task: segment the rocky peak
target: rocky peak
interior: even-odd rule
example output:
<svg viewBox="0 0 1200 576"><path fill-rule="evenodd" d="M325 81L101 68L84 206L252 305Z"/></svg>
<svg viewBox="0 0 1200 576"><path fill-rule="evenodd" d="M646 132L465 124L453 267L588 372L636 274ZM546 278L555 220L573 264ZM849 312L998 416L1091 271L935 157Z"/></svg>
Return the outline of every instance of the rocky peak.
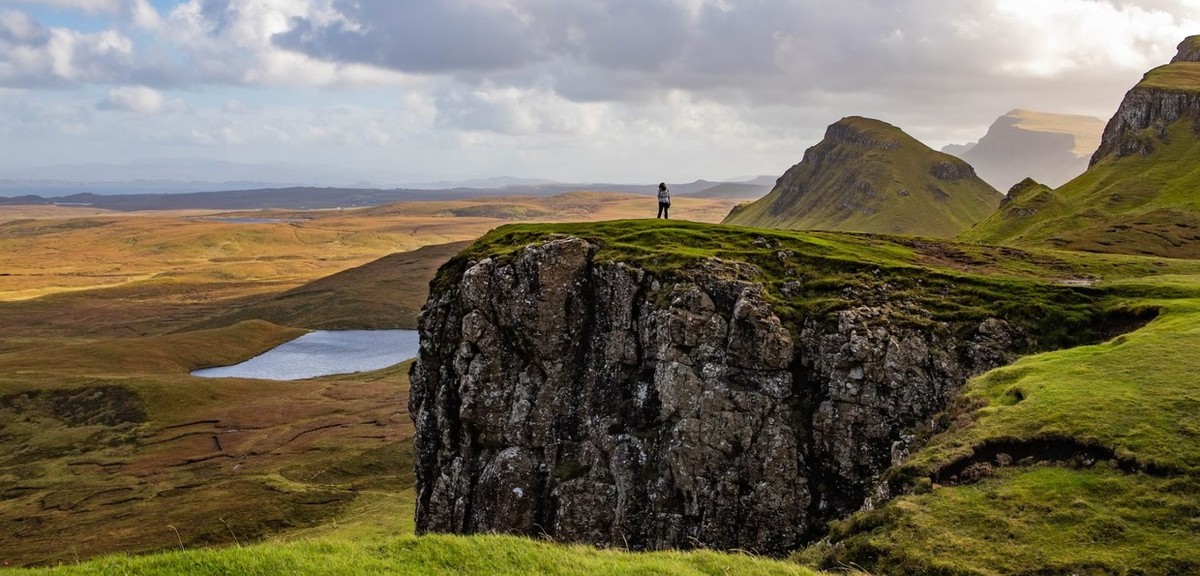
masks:
<svg viewBox="0 0 1200 576"><path fill-rule="evenodd" d="M951 237L981 220L999 204L1001 195L980 179L966 162L933 150L893 125L874 119L852 116L842 119L828 127L824 140L806 150L800 163L790 168L778 181L770 194L730 214L724 223L771 228L812 229Z"/></svg>
<svg viewBox="0 0 1200 576"><path fill-rule="evenodd" d="M849 144L868 149L893 150L899 147L899 142L888 133L900 131L896 127L881 121L857 116L853 116L844 118L828 127L824 138L829 141Z"/></svg>
<svg viewBox="0 0 1200 576"><path fill-rule="evenodd" d="M1100 146L1092 157L1089 166L1093 166L1105 158L1111 156L1147 155L1154 153L1157 143L1165 139L1168 126L1182 119L1191 119L1196 132L1200 138L1200 36L1191 36L1181 43L1177 54L1169 64L1154 69L1147 73L1139 83L1127 93L1117 112L1105 127Z"/></svg>
<svg viewBox="0 0 1200 576"><path fill-rule="evenodd" d="M949 158L933 164L930 170L930 174L939 180L950 181L972 178L976 176L974 169L966 162L953 158Z"/></svg>
<svg viewBox="0 0 1200 576"><path fill-rule="evenodd" d="M1200 35L1188 37L1179 44L1177 48L1177 53L1170 63L1187 62L1200 62Z"/></svg>

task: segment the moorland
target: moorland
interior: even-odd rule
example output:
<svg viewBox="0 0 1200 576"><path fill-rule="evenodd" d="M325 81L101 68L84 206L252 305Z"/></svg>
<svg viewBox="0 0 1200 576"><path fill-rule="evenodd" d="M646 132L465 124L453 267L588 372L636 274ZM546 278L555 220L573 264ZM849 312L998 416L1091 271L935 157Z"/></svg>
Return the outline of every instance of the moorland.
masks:
<svg viewBox="0 0 1200 576"><path fill-rule="evenodd" d="M407 203L352 210L220 212L210 211L120 212L77 206L4 206L0 211L0 475L0 562L9 567L73 563L104 554L247 544L331 533L412 534L411 422L406 412L408 363L375 372L292 382L194 378L190 370L244 360L313 328L413 328L434 271L473 238L512 219L554 221L606 220L648 214L654 207L646 196L581 192L542 198L503 198ZM677 199L676 213L701 221L718 221L732 205L724 199Z"/></svg>

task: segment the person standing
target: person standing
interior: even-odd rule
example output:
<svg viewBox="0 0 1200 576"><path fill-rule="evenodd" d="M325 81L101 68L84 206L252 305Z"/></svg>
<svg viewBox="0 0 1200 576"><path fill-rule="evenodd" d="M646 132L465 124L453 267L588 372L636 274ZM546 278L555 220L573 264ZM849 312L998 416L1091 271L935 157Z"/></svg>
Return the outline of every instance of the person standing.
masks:
<svg viewBox="0 0 1200 576"><path fill-rule="evenodd" d="M670 193L665 183L660 182L658 192L658 214L657 218L669 219L669 208L671 204L671 200Z"/></svg>

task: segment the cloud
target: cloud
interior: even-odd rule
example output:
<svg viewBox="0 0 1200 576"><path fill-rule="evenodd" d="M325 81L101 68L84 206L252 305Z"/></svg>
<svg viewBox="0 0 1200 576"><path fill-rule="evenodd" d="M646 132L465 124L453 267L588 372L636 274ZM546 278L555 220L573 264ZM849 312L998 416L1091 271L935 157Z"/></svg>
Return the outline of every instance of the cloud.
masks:
<svg viewBox="0 0 1200 576"><path fill-rule="evenodd" d="M367 64L407 73L448 76L466 82L506 82L519 87L550 84L557 93L574 100L636 100L649 92L678 89L755 102L776 102L818 92L850 93L891 88L899 96L935 97L954 85L1002 87L1007 83L1060 77L1081 70L1095 78L1117 71L1141 70L1161 60L1186 33L1200 24L1189 12L1194 2L1159 1L1148 7L1122 2L1095 0L996 0L966 3L949 0L847 0L838 2L659 0L584 0L566 3L553 0L416 0L399 4L386 0L334 0L320 20L299 14L274 39L275 45L332 62Z"/></svg>
<svg viewBox="0 0 1200 576"><path fill-rule="evenodd" d="M135 75L137 71L132 40L116 31L108 30L92 33L84 33L64 28L46 28L22 12L3 9L0 13L0 86L13 87L67 85L85 83L104 83Z"/></svg>
<svg viewBox="0 0 1200 576"><path fill-rule="evenodd" d="M114 13L120 11L125 3L121 0L9 0L10 2L30 4L46 5L55 7L64 8L78 9L91 14L100 13Z"/></svg>
<svg viewBox="0 0 1200 576"><path fill-rule="evenodd" d="M377 154L380 161L472 168L477 176L527 165L526 173L648 174L655 180L731 163L730 174L790 166L838 118L857 113L892 122L933 145L977 139L995 117L1015 107L1110 116L1125 91L1150 67L1167 62L1181 38L1200 31L1200 1L1186 0L656 0L180 0L168 9L147 0L47 0L59 9L91 14L87 31L38 23L33 0L21 0L0 11L0 89L59 89L79 109L64 115L64 127L104 135L118 121L139 125L123 132L146 148L201 146L253 152L304 148L318 157L354 150L355 159ZM22 127L10 111L0 111L0 122Z"/></svg>
<svg viewBox="0 0 1200 576"><path fill-rule="evenodd" d="M168 99L160 91L144 86L124 86L110 89L105 98L96 105L99 110L129 112L146 115L167 112L180 112L189 110L186 104L182 99Z"/></svg>

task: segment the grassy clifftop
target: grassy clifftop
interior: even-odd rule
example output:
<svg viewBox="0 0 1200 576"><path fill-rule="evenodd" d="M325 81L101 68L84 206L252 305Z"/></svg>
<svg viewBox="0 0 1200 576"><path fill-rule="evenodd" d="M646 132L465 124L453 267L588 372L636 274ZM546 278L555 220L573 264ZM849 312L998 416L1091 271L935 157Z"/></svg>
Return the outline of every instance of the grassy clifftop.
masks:
<svg viewBox="0 0 1200 576"><path fill-rule="evenodd" d="M954 424L894 474L907 494L876 510L860 514L835 526L830 539L800 555L828 567L852 560L882 573L962 573L1193 574L1200 570L1200 441L1195 415L1200 406L1194 376L1200 365L1200 298L1147 300L1162 307L1163 314L1146 328L1102 344L1031 356L974 380L967 389ZM1200 277L1151 280L1148 286L1198 285Z"/></svg>
<svg viewBox="0 0 1200 576"><path fill-rule="evenodd" d="M897 499L834 525L829 539L797 554L794 559L827 569L854 564L876 573L969 574L1046 573L1109 574L1191 574L1200 565L1200 430L1193 420L1200 403L1193 377L1200 363L1200 262L1124 256L986 247L916 239L830 233L796 233L672 223L616 222L582 226L510 226L492 232L461 257L465 259L499 254L553 234L572 234L601 245L597 258L629 262L663 274L713 257L756 264L781 315L811 315L846 304L845 295L863 299L874 282L887 283L890 296L913 302L930 318L952 321L999 314L1036 331L1074 323L1067 331L1078 337L1087 316L1105 310L1156 310L1159 317L1148 325L1102 343L1036 354L973 380L954 409L941 419L942 432L888 477ZM782 286L792 280L805 287L797 295L781 296Z"/></svg>

